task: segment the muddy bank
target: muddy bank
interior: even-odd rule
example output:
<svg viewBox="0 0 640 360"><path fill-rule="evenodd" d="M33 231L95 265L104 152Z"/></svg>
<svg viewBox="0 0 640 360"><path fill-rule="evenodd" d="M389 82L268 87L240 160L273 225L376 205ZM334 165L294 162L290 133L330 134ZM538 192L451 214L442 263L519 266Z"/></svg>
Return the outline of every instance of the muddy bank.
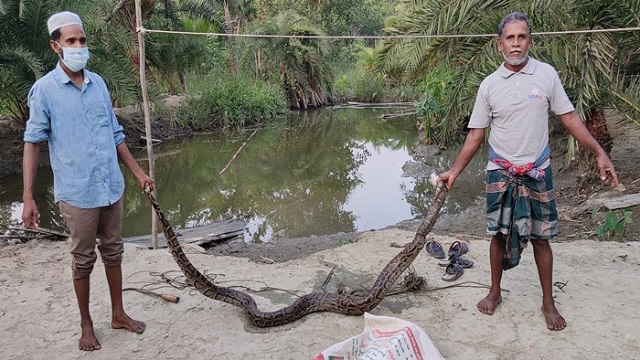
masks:
<svg viewBox="0 0 640 360"><path fill-rule="evenodd" d="M0 118L0 159L0 179L7 176L22 172L23 130L14 122L5 118ZM145 123L142 110L136 107L115 108L116 117L124 129L127 143L133 153L137 155L146 154ZM179 97L174 96L166 99L162 111L157 114L151 116L151 131L153 139L166 140L181 138L193 135L197 131L187 126L179 126L171 122L165 114L170 114L179 107ZM40 157L40 166L49 166L48 152L44 148Z"/></svg>

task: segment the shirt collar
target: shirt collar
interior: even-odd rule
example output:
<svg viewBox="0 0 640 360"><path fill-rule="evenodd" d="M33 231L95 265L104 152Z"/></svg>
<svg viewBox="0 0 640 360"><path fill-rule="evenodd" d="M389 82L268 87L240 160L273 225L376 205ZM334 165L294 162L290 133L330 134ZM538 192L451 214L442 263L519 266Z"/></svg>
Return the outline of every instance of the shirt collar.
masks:
<svg viewBox="0 0 640 360"><path fill-rule="evenodd" d="M535 60L530 57L529 57L527 63L524 68L517 73L521 73L531 75L533 74L535 70L537 65ZM507 78L516 73L516 72L510 70L505 67L504 62L500 65L499 71L501 75L503 78Z"/></svg>
<svg viewBox="0 0 640 360"><path fill-rule="evenodd" d="M64 70L62 69L61 65L61 61L59 60L54 70L55 75L59 82L65 84L69 82L71 82L71 80ZM86 84L88 84L91 82L89 77L85 69L82 69L84 77L83 75L84 80L82 81Z"/></svg>

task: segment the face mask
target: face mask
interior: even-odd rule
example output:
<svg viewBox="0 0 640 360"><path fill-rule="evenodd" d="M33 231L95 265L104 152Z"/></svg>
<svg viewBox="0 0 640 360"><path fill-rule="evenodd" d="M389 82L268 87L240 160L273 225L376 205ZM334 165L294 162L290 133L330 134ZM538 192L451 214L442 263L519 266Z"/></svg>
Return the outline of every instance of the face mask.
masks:
<svg viewBox="0 0 640 360"><path fill-rule="evenodd" d="M89 51L87 47L76 48L74 47L61 47L63 54L61 58L63 63L73 72L81 71L85 66L89 58Z"/></svg>

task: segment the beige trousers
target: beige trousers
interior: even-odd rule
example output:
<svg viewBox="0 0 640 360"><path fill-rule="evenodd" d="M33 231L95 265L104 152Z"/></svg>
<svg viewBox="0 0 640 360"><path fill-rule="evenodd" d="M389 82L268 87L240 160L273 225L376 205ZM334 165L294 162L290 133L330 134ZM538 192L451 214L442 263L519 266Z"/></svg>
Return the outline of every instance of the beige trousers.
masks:
<svg viewBox="0 0 640 360"><path fill-rule="evenodd" d="M121 199L112 205L98 208L84 209L75 207L63 201L58 202L59 208L69 228L71 236L70 251L72 255L72 272L74 280L90 275L92 271L97 258L95 249L96 243L103 262L107 267L119 266L122 261L124 250L121 234L123 206Z"/></svg>

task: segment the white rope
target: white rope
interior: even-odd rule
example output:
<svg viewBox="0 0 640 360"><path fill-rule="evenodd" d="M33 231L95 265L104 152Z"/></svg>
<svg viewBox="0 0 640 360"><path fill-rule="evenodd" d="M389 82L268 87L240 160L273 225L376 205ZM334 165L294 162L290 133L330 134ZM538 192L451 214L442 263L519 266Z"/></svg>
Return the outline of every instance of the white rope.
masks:
<svg viewBox="0 0 640 360"><path fill-rule="evenodd" d="M389 40L394 39L417 39L440 38L463 38L486 37L497 37L497 34L453 34L431 35L382 35L378 36L372 35L284 35L262 34L233 34L221 33L195 32L160 30L154 30L142 28L137 28L136 31L144 33L161 33L172 34L193 35L216 36L236 37L259 38L304 38L327 39L385 39ZM573 30L563 31L535 32L531 35L554 35L577 34L594 33L617 32L630 32L640 30L640 27L630 27L626 28L602 29Z"/></svg>

